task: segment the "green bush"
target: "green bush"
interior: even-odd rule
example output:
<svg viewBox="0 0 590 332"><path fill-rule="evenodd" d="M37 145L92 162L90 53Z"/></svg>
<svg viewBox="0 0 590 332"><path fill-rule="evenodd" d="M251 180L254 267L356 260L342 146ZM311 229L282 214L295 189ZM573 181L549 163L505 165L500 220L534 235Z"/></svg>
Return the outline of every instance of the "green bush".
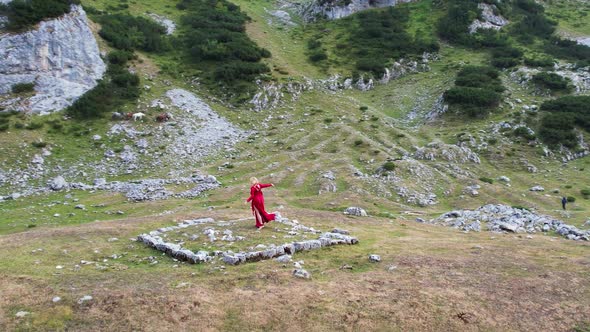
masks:
<svg viewBox="0 0 590 332"><path fill-rule="evenodd" d="M165 36L166 32L166 28L155 22L146 18L140 17L136 17L126 14L115 14L99 16L98 20L101 24L101 29L98 34L109 42L112 46L118 49L130 51L137 49L149 52L161 52L169 49L170 45Z"/></svg>
<svg viewBox="0 0 590 332"><path fill-rule="evenodd" d="M31 143L32 146L38 148L43 148L47 146L47 143L42 141L35 141Z"/></svg>
<svg viewBox="0 0 590 332"><path fill-rule="evenodd" d="M139 87L140 83L139 77L135 74L130 73L127 68L117 65L109 64L106 75L97 85L96 87L86 93L65 111L74 118L85 119L98 118L109 112L118 109L124 102L136 100L139 96L141 91Z"/></svg>
<svg viewBox="0 0 590 332"><path fill-rule="evenodd" d="M25 127L25 125L21 122L17 122L14 124L14 128L17 129L24 129Z"/></svg>
<svg viewBox="0 0 590 332"><path fill-rule="evenodd" d="M11 88L12 92L15 93L25 93L34 91L35 83L31 82L33 83L20 83L14 84Z"/></svg>
<svg viewBox="0 0 590 332"><path fill-rule="evenodd" d="M80 0L14 0L7 4L0 6L0 14L2 14L8 18L8 22L6 26L9 30L15 31L29 28L34 25L45 19L54 18L70 12L71 4L80 4Z"/></svg>
<svg viewBox="0 0 590 332"><path fill-rule="evenodd" d="M421 55L425 52L434 52L439 50L439 44L431 37L420 34L413 36L408 32L410 13L409 9L404 7L390 7L379 11L362 11L351 18L351 31L348 44L354 46L354 51L349 53L356 58L356 69L363 72L369 72L376 76L382 76L385 71L385 66L389 60Z"/></svg>
<svg viewBox="0 0 590 332"><path fill-rule="evenodd" d="M382 167L383 167L383 169L387 171L391 171L395 170L396 166L396 164L395 163L391 161L388 161L384 163Z"/></svg>
<svg viewBox="0 0 590 332"><path fill-rule="evenodd" d="M357 146L359 146L363 144L363 141L359 139L358 139L354 141L354 145Z"/></svg>
<svg viewBox="0 0 590 332"><path fill-rule="evenodd" d="M42 128L44 125L44 123L43 122L39 120L40 121L33 121L26 125L25 126L24 128L28 130L34 130Z"/></svg>
<svg viewBox="0 0 590 332"><path fill-rule="evenodd" d="M524 64L531 67L554 68L553 67L555 63L555 60L550 58L525 58L524 60Z"/></svg>
<svg viewBox="0 0 590 332"><path fill-rule="evenodd" d="M445 101L449 103L452 109L457 113L464 114L473 117L481 117L485 116L492 110L498 106L502 98L501 94L505 89L500 81L498 71L492 67L478 66L465 66L457 75L455 82L455 86L445 92L444 95Z"/></svg>
<svg viewBox="0 0 590 332"><path fill-rule="evenodd" d="M581 188L580 192L583 196L585 200L586 199L590 198L590 189L582 189Z"/></svg>
<svg viewBox="0 0 590 332"><path fill-rule="evenodd" d="M245 31L245 25L250 19L238 6L225 0L211 1L189 0L182 0L179 5L187 13L180 19L180 24L185 33L179 45L186 50L194 64L204 73L205 79L210 85L231 87L232 91L240 93L249 89L257 76L270 72L269 68L259 60L272 56L268 50L258 47L248 36Z"/></svg>
<svg viewBox="0 0 590 332"><path fill-rule="evenodd" d="M0 124L0 132L3 132L8 130L10 125L8 124L10 123L2 123L4 124Z"/></svg>
<svg viewBox="0 0 590 332"><path fill-rule="evenodd" d="M480 177L479 180L486 183L493 184L494 180L490 178L486 177Z"/></svg>
<svg viewBox="0 0 590 332"><path fill-rule="evenodd" d="M524 138L528 140L534 140L536 137L532 131L527 127L523 126L520 126L513 130L514 137L515 136Z"/></svg>
<svg viewBox="0 0 590 332"><path fill-rule="evenodd" d="M575 148L577 145L577 137L574 131L575 126L590 132L590 110L587 105L590 105L590 96L565 96L556 99L545 101L541 106L540 110L545 112L540 124L539 135L543 142L551 146L555 147L561 144L569 148Z"/></svg>
<svg viewBox="0 0 590 332"><path fill-rule="evenodd" d="M545 72L541 72L533 76L532 81L537 85L541 87L549 89L555 91L567 91L571 89L569 85L569 80L557 74Z"/></svg>
<svg viewBox="0 0 590 332"><path fill-rule="evenodd" d="M566 199L568 203L569 202L572 203L576 201L576 198L572 196L568 196Z"/></svg>

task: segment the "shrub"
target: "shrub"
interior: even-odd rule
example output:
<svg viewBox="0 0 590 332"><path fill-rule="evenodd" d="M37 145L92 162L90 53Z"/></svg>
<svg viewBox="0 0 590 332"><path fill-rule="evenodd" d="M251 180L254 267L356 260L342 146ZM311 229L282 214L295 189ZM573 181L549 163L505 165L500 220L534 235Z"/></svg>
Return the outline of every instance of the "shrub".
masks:
<svg viewBox="0 0 590 332"><path fill-rule="evenodd" d="M23 127L28 130L34 130L42 128L44 125L44 123L40 121L33 121Z"/></svg>
<svg viewBox="0 0 590 332"><path fill-rule="evenodd" d="M572 196L567 196L566 200L568 200L566 201L572 203L576 201L576 198Z"/></svg>
<svg viewBox="0 0 590 332"><path fill-rule="evenodd" d="M549 89L555 91L567 91L571 89L568 84L569 80L557 74L545 72L541 72L533 76L532 81L537 85L541 87Z"/></svg>
<svg viewBox="0 0 590 332"><path fill-rule="evenodd" d="M581 191L579 192L583 195L584 199L589 199L590 197L590 189L584 189L580 190Z"/></svg>
<svg viewBox="0 0 590 332"><path fill-rule="evenodd" d="M376 76L382 76L385 71L385 66L390 59L398 59L404 57L421 55L425 52L433 52L438 51L439 45L434 39L420 34L413 36L408 31L410 12L408 8L400 7L391 7L378 11L363 11L350 18L352 28L348 41L348 45L354 45L354 52L349 52L356 60L356 69L363 72L369 72Z"/></svg>
<svg viewBox="0 0 590 332"><path fill-rule="evenodd" d="M112 46L118 49L130 51L137 49L149 52L161 52L169 49L169 43L165 36L166 28L155 22L146 18L140 17L136 17L126 14L116 14L112 15L106 15L100 16L98 20L102 26L99 35L109 42Z"/></svg>
<svg viewBox="0 0 590 332"><path fill-rule="evenodd" d="M139 88L140 81L138 76L129 72L126 68L118 65L109 64L106 75L93 89L89 91L71 105L66 111L70 115L79 119L86 119L97 118L117 108L125 102L136 100L139 96L141 91Z"/></svg>
<svg viewBox="0 0 590 332"><path fill-rule="evenodd" d="M524 138L528 140L533 140L536 138L534 134L528 127L524 126L520 126L513 130L514 137L515 136Z"/></svg>
<svg viewBox="0 0 590 332"><path fill-rule="evenodd" d="M359 146L363 144L363 141L359 139L358 139L354 141L354 145L357 146Z"/></svg>
<svg viewBox="0 0 590 332"><path fill-rule="evenodd" d="M15 129L21 129L25 128L25 125L21 122L16 122L14 125Z"/></svg>
<svg viewBox="0 0 590 332"><path fill-rule="evenodd" d="M391 161L388 161L384 163L382 167L383 167L383 169L387 171L391 171L395 170L396 166L396 164L395 163Z"/></svg>
<svg viewBox="0 0 590 332"><path fill-rule="evenodd" d="M12 92L15 93L23 93L30 92L34 91L35 83L33 82L29 83L20 83L14 84L11 88Z"/></svg>
<svg viewBox="0 0 590 332"><path fill-rule="evenodd" d="M480 177L479 180L486 183L493 184L494 180L490 178L486 177Z"/></svg>
<svg viewBox="0 0 590 332"><path fill-rule="evenodd" d="M457 75L455 86L445 92L444 95L445 101L449 103L455 112L473 117L481 117L485 116L493 109L498 106L502 98L501 93L505 89L500 81L498 71L492 67L468 66L459 71Z"/></svg>
<svg viewBox="0 0 590 332"><path fill-rule="evenodd" d="M250 19L239 7L225 0L211 1L189 0L182 0L179 5L187 12L181 19L180 24L185 31L184 37L180 41L180 46L188 53L193 64L197 66L204 74L206 82L214 86L224 85L239 93L248 90L257 76L271 71L260 59L272 56L268 50L258 47L248 36L245 31L245 25Z"/></svg>
<svg viewBox="0 0 590 332"><path fill-rule="evenodd" d="M32 146L38 148L43 148L47 146L47 143L42 141L35 141L31 143Z"/></svg>
<svg viewBox="0 0 590 332"><path fill-rule="evenodd" d="M366 106L361 106L360 105L359 110L364 111L368 110L368 107Z"/></svg>
<svg viewBox="0 0 590 332"><path fill-rule="evenodd" d="M0 132L3 132L8 130L9 128L9 123L2 123L4 124L0 124Z"/></svg>
<svg viewBox="0 0 590 332"><path fill-rule="evenodd" d="M536 67L551 68L555 65L555 60L550 58L525 58L524 61L525 65L532 67Z"/></svg>
<svg viewBox="0 0 590 332"><path fill-rule="evenodd" d="M587 131L590 131L590 109L586 106L590 104L590 96L566 96L551 100L546 101L542 104L540 109L545 112L540 124L539 135L543 142L551 146L558 146L560 143L569 148L573 148L577 146L577 137L573 130L576 126L582 128Z"/></svg>
<svg viewBox="0 0 590 332"><path fill-rule="evenodd" d="M317 62L322 61L327 59L328 57L325 51L326 50L320 49L315 51L308 56L309 60L313 62Z"/></svg>
<svg viewBox="0 0 590 332"><path fill-rule="evenodd" d="M58 17L66 13L70 13L70 8L72 4L79 4L80 0L14 0L0 8L0 14L4 14L8 19L7 28L13 31L25 29L34 25L45 19Z"/></svg>

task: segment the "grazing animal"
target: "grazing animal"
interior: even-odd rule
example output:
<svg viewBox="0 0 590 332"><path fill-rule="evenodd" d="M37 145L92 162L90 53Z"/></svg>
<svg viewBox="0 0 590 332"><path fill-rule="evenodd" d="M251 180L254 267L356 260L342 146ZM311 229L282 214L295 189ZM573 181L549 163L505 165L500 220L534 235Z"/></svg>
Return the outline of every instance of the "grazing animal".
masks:
<svg viewBox="0 0 590 332"><path fill-rule="evenodd" d="M111 119L114 120L119 120L123 119L124 115L118 112L112 112L112 114Z"/></svg>
<svg viewBox="0 0 590 332"><path fill-rule="evenodd" d="M141 112L137 112L139 113L134 113L132 116L134 121L141 120L145 117L145 114Z"/></svg>
<svg viewBox="0 0 590 332"><path fill-rule="evenodd" d="M158 122L166 122L170 120L172 118L170 114L166 113L162 113L162 114L157 115L156 120Z"/></svg>

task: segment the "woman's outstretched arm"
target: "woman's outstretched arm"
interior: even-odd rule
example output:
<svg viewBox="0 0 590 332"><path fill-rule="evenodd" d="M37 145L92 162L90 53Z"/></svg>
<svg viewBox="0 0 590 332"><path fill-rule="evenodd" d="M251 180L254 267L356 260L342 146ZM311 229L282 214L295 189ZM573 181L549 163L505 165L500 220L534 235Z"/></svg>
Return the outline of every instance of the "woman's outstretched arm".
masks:
<svg viewBox="0 0 590 332"><path fill-rule="evenodd" d="M265 188L270 187L275 185L271 183L269 184L259 184L260 186L260 188Z"/></svg>

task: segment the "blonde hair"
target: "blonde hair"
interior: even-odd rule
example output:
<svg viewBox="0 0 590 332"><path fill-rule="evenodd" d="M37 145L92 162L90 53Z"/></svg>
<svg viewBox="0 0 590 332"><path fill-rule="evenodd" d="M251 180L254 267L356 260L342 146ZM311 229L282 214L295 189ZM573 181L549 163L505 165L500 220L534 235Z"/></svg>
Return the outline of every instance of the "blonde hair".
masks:
<svg viewBox="0 0 590 332"><path fill-rule="evenodd" d="M251 177L250 180L251 185L254 185L260 182L259 181L256 177Z"/></svg>

